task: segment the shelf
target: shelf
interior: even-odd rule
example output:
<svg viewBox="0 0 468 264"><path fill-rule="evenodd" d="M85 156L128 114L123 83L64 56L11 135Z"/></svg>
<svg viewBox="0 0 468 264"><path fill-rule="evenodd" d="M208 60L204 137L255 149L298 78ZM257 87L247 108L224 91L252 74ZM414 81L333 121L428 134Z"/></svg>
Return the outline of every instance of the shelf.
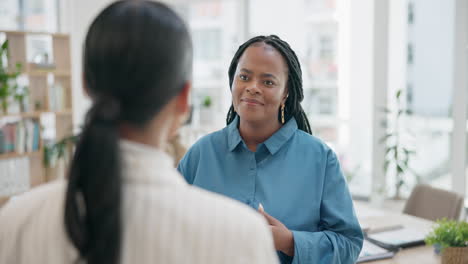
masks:
<svg viewBox="0 0 468 264"><path fill-rule="evenodd" d="M15 117L22 118L39 118L41 115L42 114L52 113L61 116L65 116L72 115L72 110L70 109L64 109L66 110L54 111L41 111L22 113L15 113L3 115L0 115L0 119L5 118Z"/></svg>
<svg viewBox="0 0 468 264"><path fill-rule="evenodd" d="M12 117L31 118L39 118L42 112L43 111L35 111L37 112L32 112L18 113L14 113L3 115L5 114L0 114L0 120L1 118Z"/></svg>
<svg viewBox="0 0 468 264"><path fill-rule="evenodd" d="M32 152L26 152L21 154L13 152L9 153L0 154L0 160L9 159L19 158L26 157L35 156L41 154L43 150L41 148L40 150Z"/></svg>
<svg viewBox="0 0 468 264"><path fill-rule="evenodd" d="M23 35L49 35L58 38L69 38L69 36L68 34L58 33L42 32L38 31L37 32L31 31L23 31L5 30L0 30L0 32L8 34Z"/></svg>
<svg viewBox="0 0 468 264"><path fill-rule="evenodd" d="M67 109L59 111L54 111L51 113L55 113L57 115L61 116L72 115L72 110L70 109Z"/></svg>
<svg viewBox="0 0 468 264"><path fill-rule="evenodd" d="M33 76L41 76L48 77L46 76L50 73L56 76L64 77L68 77L72 75L71 74L70 71L65 71L61 70L58 71L54 69L47 70L47 69L42 70L40 69L36 69L34 70L29 70L25 72L25 74Z"/></svg>

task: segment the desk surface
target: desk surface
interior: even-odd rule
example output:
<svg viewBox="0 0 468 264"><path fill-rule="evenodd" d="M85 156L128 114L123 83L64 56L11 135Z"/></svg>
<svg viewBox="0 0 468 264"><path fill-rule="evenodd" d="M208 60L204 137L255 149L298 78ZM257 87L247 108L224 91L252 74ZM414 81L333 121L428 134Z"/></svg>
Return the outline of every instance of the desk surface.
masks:
<svg viewBox="0 0 468 264"><path fill-rule="evenodd" d="M428 220L400 213L386 211L372 207L366 203L362 202L355 202L354 203L358 218L362 227L366 227L372 229L401 224L402 226L418 229L429 230L433 224L433 222ZM435 254L433 248L428 246L419 246L401 250L392 258L383 260L367 262L367 263L378 264L411 264L415 263L434 264L440 264L441 258Z"/></svg>

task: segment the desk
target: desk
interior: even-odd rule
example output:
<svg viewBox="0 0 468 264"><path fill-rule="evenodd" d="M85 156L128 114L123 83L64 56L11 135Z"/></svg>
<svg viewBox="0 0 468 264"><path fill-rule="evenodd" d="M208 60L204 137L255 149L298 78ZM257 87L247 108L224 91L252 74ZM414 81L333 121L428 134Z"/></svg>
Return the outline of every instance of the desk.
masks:
<svg viewBox="0 0 468 264"><path fill-rule="evenodd" d="M409 227L417 229L430 230L434 223L428 220L400 213L386 211L372 207L368 203L354 201L355 209L359 220L362 227L366 227L371 229L400 224ZM400 250L393 258L389 259L368 262L366 263L379 264L414 264L418 263L425 264L441 264L441 257L435 254L433 248L429 246L419 246Z"/></svg>

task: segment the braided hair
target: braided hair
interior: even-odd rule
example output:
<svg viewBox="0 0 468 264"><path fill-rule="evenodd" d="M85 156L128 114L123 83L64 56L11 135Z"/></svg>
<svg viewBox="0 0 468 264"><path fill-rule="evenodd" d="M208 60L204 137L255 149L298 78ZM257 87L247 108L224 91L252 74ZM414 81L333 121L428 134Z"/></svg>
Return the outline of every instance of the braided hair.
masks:
<svg viewBox="0 0 468 264"><path fill-rule="evenodd" d="M228 71L230 88L232 91L232 85L239 60L246 49L251 45L255 43L262 42L271 46L277 50L284 58L287 63L288 69L288 79L287 86L289 95L286 101L285 106L284 114L286 122L293 117L295 118L299 129L305 131L306 133L313 134L307 117L300 103L304 99L302 79L302 70L298 59L295 53L291 48L289 44L275 35L270 35L268 36L257 36L250 39L244 43L239 47L232 60ZM226 120L227 126L234 120L237 115L232 104L231 104ZM278 120L281 120L281 114L278 110Z"/></svg>

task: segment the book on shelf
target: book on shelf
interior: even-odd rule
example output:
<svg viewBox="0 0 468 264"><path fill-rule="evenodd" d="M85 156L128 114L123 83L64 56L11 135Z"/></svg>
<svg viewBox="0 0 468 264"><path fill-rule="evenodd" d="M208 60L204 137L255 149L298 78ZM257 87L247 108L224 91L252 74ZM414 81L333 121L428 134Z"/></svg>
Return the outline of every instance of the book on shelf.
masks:
<svg viewBox="0 0 468 264"><path fill-rule="evenodd" d="M65 109L65 92L63 87L60 83L56 83L52 85L51 85L49 89L49 104L50 110L55 111L61 111Z"/></svg>
<svg viewBox="0 0 468 264"><path fill-rule="evenodd" d="M0 127L0 154L9 153L13 153L22 154L26 152L33 152L39 150L40 136L40 126L38 122L31 119L25 119L20 121L7 123Z"/></svg>

